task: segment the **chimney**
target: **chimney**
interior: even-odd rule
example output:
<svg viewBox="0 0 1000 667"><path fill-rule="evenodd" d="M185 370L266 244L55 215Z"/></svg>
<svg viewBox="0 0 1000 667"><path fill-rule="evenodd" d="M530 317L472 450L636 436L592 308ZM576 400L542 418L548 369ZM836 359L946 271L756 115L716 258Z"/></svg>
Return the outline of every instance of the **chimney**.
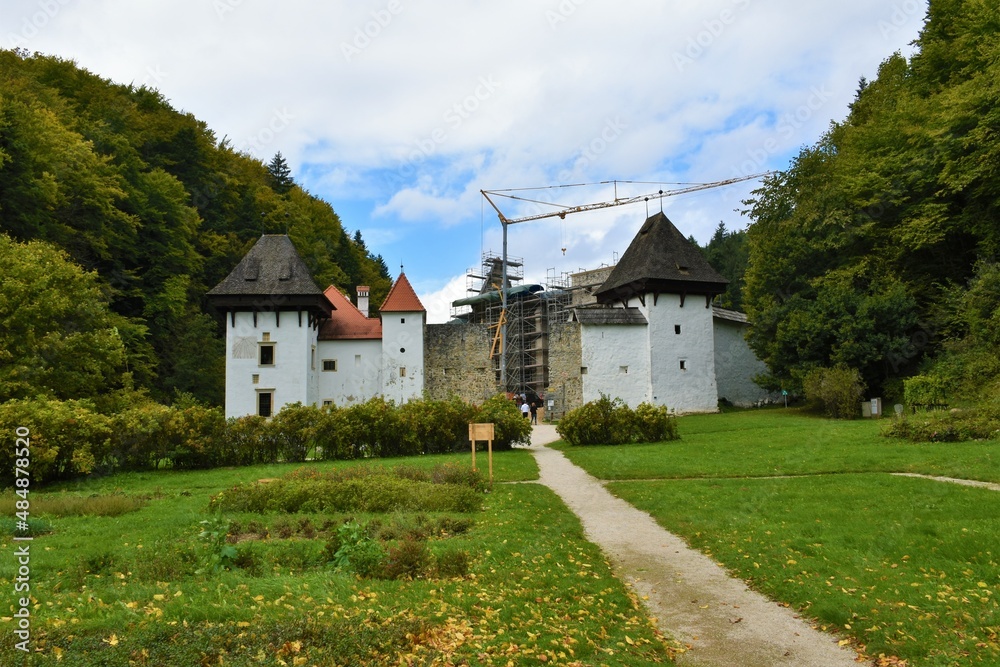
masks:
<svg viewBox="0 0 1000 667"><path fill-rule="evenodd" d="M369 316L369 294L370 290L369 286L359 286L356 288L357 292L357 307L366 318Z"/></svg>

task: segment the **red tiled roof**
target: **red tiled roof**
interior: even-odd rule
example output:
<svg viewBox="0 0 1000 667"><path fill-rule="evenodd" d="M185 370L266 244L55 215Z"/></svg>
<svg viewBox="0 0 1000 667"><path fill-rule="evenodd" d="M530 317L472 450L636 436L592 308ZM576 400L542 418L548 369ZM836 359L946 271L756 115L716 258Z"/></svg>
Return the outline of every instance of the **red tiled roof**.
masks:
<svg viewBox="0 0 1000 667"><path fill-rule="evenodd" d="M380 308L380 312L426 312L423 306L405 275L401 273Z"/></svg>
<svg viewBox="0 0 1000 667"><path fill-rule="evenodd" d="M323 293L335 309L330 319L323 324L319 332L319 340L376 339L381 339L382 335L381 320L377 318L369 318L362 314L352 302L335 287L331 286Z"/></svg>

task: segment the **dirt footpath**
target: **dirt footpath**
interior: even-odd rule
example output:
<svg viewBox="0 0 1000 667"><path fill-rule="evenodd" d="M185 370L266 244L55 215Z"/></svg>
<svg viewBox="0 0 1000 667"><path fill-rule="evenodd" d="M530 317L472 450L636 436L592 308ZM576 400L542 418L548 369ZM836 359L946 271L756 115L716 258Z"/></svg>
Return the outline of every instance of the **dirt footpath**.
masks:
<svg viewBox="0 0 1000 667"><path fill-rule="evenodd" d="M682 540L657 525L651 517L610 494L598 481L568 460L562 453L543 445L558 439L554 426L538 425L533 428L531 449L540 467L540 482L554 490L582 521L587 537L606 553L620 578L631 583L638 594L645 597L651 615L657 619L660 630L691 647L678 658L678 664L735 667L857 667L857 654L851 649L839 646L836 638L812 628L790 610L748 589L742 581L731 577L711 559L687 547Z"/></svg>

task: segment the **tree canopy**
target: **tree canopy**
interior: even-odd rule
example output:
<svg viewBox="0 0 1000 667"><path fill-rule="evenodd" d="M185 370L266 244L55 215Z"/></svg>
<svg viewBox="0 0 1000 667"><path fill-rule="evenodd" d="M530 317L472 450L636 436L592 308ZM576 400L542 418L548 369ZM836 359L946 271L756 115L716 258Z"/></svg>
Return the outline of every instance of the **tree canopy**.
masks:
<svg viewBox="0 0 1000 667"><path fill-rule="evenodd" d="M876 80L862 82L846 119L833 125L814 145L803 148L785 171L768 178L747 203L749 261L745 280L744 305L754 324L749 343L771 369L770 385L797 388L810 369L844 364L860 371L869 387L891 389L899 378L915 371L923 360L937 351L943 339L935 317L955 286L963 286L973 277L978 260L995 260L1000 244L1000 110L995 102L1000 96L1000 6L973 0L931 0L927 20L910 61L895 53L881 64Z"/></svg>
<svg viewBox="0 0 1000 667"><path fill-rule="evenodd" d="M126 359L135 385L167 399L176 391L188 392L207 402L220 403L223 395L223 329L207 309L203 294L227 275L262 233L288 233L319 284L349 289L358 284L370 285L375 302L386 295L392 282L383 262L347 233L332 206L297 187L280 152L269 164L234 150L191 114L175 111L160 93L148 88L114 84L59 58L0 49L0 231L17 242L40 241L58 249L95 279L110 314L118 315Z"/></svg>

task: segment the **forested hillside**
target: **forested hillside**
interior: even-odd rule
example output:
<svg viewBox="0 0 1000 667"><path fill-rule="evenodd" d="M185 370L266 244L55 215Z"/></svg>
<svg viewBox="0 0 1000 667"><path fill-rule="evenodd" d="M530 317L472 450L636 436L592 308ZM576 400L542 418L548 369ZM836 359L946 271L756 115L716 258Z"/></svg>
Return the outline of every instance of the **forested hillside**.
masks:
<svg viewBox="0 0 1000 667"><path fill-rule="evenodd" d="M747 203L749 259L742 302L754 325L750 344L771 369L770 385L798 390L804 377L815 368L841 366L859 370L872 395L903 398L903 378L921 373L946 398L981 399L996 391L1000 366L1000 272L996 264L1000 247L1000 4L978 0L931 0L927 20L910 61L897 54L885 60L874 81L862 80L846 120L835 123L814 145L803 148L787 170L769 178Z"/></svg>
<svg viewBox="0 0 1000 667"><path fill-rule="evenodd" d="M0 50L0 231L14 241L0 244L5 261L0 292L0 401L42 395L68 399L95 396L110 389L135 387L167 402L180 391L212 404L222 404L224 359L221 324L208 311L203 294L228 274L261 233L289 233L321 288L333 283L343 289L370 284L374 304L387 294L391 279L382 259L368 252L359 232L350 237L332 207L296 186L280 153L267 165L230 147L192 114L177 112L157 90L112 83L55 57ZM60 382L66 364L75 365L79 374L74 383ZM97 331L100 344L82 342ZM68 277L64 280L45 280L52 275Z"/></svg>

